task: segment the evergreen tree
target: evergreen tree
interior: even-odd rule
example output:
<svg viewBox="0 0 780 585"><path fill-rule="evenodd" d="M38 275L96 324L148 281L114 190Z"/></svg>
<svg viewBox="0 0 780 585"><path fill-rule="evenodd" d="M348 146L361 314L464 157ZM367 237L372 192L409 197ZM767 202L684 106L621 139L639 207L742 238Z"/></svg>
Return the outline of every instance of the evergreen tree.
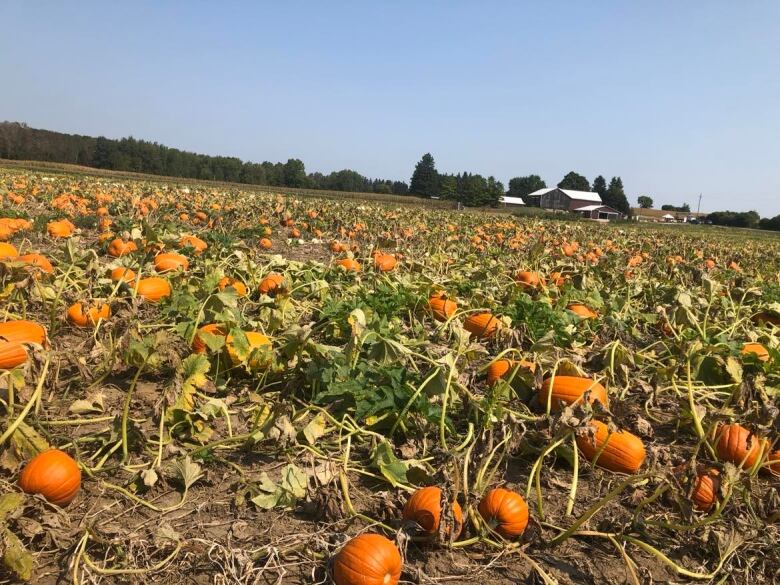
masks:
<svg viewBox="0 0 780 585"><path fill-rule="evenodd" d="M435 162L433 156L427 152L417 164L411 179L409 190L410 194L428 198L438 195L438 174L435 167Z"/></svg>
<svg viewBox="0 0 780 585"><path fill-rule="evenodd" d="M620 177L613 177L610 182L607 190L605 194L602 198L603 203L621 212L626 215L630 215L631 211L626 195L625 196L622 180Z"/></svg>
<svg viewBox="0 0 780 585"><path fill-rule="evenodd" d="M570 171L557 186L562 189L567 189L581 191L591 191L590 184L587 178L573 171Z"/></svg>
<svg viewBox="0 0 780 585"><path fill-rule="evenodd" d="M457 198L458 186L456 177L453 175L440 175L440 179L439 194L442 199L454 200Z"/></svg>
<svg viewBox="0 0 780 585"><path fill-rule="evenodd" d="M592 190L600 195L602 199L602 201L605 196L607 191L607 184L605 178L600 175L593 180Z"/></svg>
<svg viewBox="0 0 780 585"><path fill-rule="evenodd" d="M546 183L537 175L529 175L527 176L511 178L508 184L509 188L506 194L512 197L518 197L522 198L531 193L540 189L546 188Z"/></svg>

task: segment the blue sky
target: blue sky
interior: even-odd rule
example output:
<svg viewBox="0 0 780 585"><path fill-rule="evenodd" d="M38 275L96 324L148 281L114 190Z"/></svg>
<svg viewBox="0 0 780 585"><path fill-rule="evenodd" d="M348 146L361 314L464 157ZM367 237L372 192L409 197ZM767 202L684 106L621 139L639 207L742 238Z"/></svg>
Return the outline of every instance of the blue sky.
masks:
<svg viewBox="0 0 780 585"><path fill-rule="evenodd" d="M369 176L408 180L416 160L430 150L440 171L490 173L506 183L513 176L537 173L552 185L571 169L587 177L621 175L632 205L639 194L650 194L657 204L695 204L701 191L703 210L755 209L764 215L780 215L780 3L775 0L733 1L412 2L49 2L3 0L0 4L0 72L0 118L55 130L113 137L130 135L197 152L231 155L254 161L301 158L310 172L351 168Z"/></svg>

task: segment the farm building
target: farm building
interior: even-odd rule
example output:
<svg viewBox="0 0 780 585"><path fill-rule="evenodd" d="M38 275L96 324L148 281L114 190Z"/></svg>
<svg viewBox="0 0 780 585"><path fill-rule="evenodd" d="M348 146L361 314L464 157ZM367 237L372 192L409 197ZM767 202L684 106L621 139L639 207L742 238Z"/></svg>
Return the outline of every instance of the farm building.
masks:
<svg viewBox="0 0 780 585"><path fill-rule="evenodd" d="M522 198L519 197L503 196L499 202L505 207L516 206L524 206L526 205Z"/></svg>
<svg viewBox="0 0 780 585"><path fill-rule="evenodd" d="M597 220L613 220L620 219L622 216L621 212L605 205L599 204L591 204L593 205L588 205L574 209L573 212L580 214L585 218Z"/></svg>
<svg viewBox="0 0 780 585"><path fill-rule="evenodd" d="M632 217L633 221L648 222L675 223L680 223L699 222L706 221L707 213L670 211L648 208L632 208Z"/></svg>
<svg viewBox="0 0 780 585"><path fill-rule="evenodd" d="M551 210L574 211L580 208L596 204L601 206L602 202L600 195L594 192L575 191L553 187L538 190L526 196L526 200L529 205Z"/></svg>

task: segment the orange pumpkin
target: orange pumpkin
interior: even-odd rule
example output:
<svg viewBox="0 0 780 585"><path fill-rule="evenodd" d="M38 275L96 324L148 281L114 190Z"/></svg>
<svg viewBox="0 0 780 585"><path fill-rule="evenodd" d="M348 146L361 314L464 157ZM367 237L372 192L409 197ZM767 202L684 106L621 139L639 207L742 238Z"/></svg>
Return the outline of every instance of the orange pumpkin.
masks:
<svg viewBox="0 0 780 585"><path fill-rule="evenodd" d="M355 260L351 258L345 258L337 262L337 265L346 271L359 272L361 271L361 265Z"/></svg>
<svg viewBox="0 0 780 585"><path fill-rule="evenodd" d="M544 279L540 276L538 272L532 271L520 271L515 277L516 282L522 286L526 288L535 288L540 286L544 284Z"/></svg>
<svg viewBox="0 0 780 585"><path fill-rule="evenodd" d="M528 523L529 516L528 507L521 495L515 492L501 488L496 488L490 490L479 503L478 509L480 514L490 528L505 538L511 539L520 536L524 531Z"/></svg>
<svg viewBox="0 0 780 585"><path fill-rule="evenodd" d="M157 271L163 273L180 269L184 271L188 270L189 260L184 256L175 252L159 253L154 259L154 266Z"/></svg>
<svg viewBox="0 0 780 585"><path fill-rule="evenodd" d="M487 369L487 383L490 387L497 383L499 379L504 378L516 366L529 369L531 372L535 372L536 364L525 360L517 361L505 359L500 359L492 362Z"/></svg>
<svg viewBox="0 0 780 585"><path fill-rule="evenodd" d="M115 267L110 272L110 276L111 280L115 282L122 281L128 284L128 285L132 285L136 277L136 273L131 269L123 267Z"/></svg>
<svg viewBox="0 0 780 585"><path fill-rule="evenodd" d="M457 310L457 302L448 299L442 294L432 295L428 302L428 307L435 320L442 322L447 321Z"/></svg>
<svg viewBox="0 0 780 585"><path fill-rule="evenodd" d="M96 326L100 320L107 320L111 316L110 306L107 304L103 304L97 307L89 307L85 313L84 306L81 302L77 302L70 306L67 312L67 319L74 325L81 327Z"/></svg>
<svg viewBox="0 0 780 585"><path fill-rule="evenodd" d="M180 239L179 244L180 248L190 247L194 249L196 255L200 255L204 251L206 250L208 246L205 241L193 235L185 235Z"/></svg>
<svg viewBox="0 0 780 585"><path fill-rule="evenodd" d="M600 452L596 465L615 472L630 474L636 473L641 467L646 457L645 447L640 438L627 431L618 431L610 433L608 426L601 421L593 420L589 424L595 431L594 435L589 434L578 435L576 439L578 447L589 461L593 461L596 454Z"/></svg>
<svg viewBox="0 0 780 585"><path fill-rule="evenodd" d="M0 260L6 260L15 259L18 255L18 251L16 247L11 244L3 242L0 242Z"/></svg>
<svg viewBox="0 0 780 585"><path fill-rule="evenodd" d="M66 238L72 236L75 230L75 226L67 219L62 219L64 220L50 221L47 225L47 231L50 236L56 238Z"/></svg>
<svg viewBox="0 0 780 585"><path fill-rule="evenodd" d="M75 497L80 489L81 481L81 473L78 465L68 454L56 449L52 449L43 452L34 457L23 469L19 478L19 487L28 494L41 494L51 503L63 507L68 505Z"/></svg>
<svg viewBox="0 0 780 585"><path fill-rule="evenodd" d="M248 290L246 286L242 281L230 277L224 276L218 283L218 287L220 290L224 290L227 288L232 288L236 292L237 296L242 297L248 295Z"/></svg>
<svg viewBox="0 0 780 585"><path fill-rule="evenodd" d="M140 297L150 302L155 303L171 295L171 287L168 281L160 277L147 277L138 281L137 286L137 292Z"/></svg>
<svg viewBox="0 0 780 585"><path fill-rule="evenodd" d="M281 274L275 273L270 273L264 278L262 280L259 285L259 292L266 295L273 296L285 290L284 282L284 278Z"/></svg>
<svg viewBox="0 0 780 585"><path fill-rule="evenodd" d="M272 346L270 339L261 333L249 331L244 331L248 344L250 353L248 357L248 364L251 369L261 369L271 365L271 361L270 350ZM237 349L234 344L234 339L232 335L228 335L226 339L226 348L229 359L234 366L242 364L242 359ZM262 350L267 350L267 353Z"/></svg>
<svg viewBox="0 0 780 585"><path fill-rule="evenodd" d="M758 360L765 362L769 360L770 356L768 351L766 347L759 343L750 342L752 343L745 343L743 346L741 351L742 355L755 355Z"/></svg>
<svg viewBox="0 0 780 585"><path fill-rule="evenodd" d="M473 313L467 317L464 324L464 328L470 333L479 339L490 339L501 328L502 324L491 312L483 311L484 312Z"/></svg>
<svg viewBox="0 0 780 585"><path fill-rule="evenodd" d="M16 320L14 321L7 321L0 324L0 342L15 343L32 343L45 346L47 341L45 328L37 323L27 320Z"/></svg>
<svg viewBox="0 0 780 585"><path fill-rule="evenodd" d="M205 353L208 348L207 344L200 335L202 332L216 336L225 336L226 334L222 325L218 324L208 324L199 328L192 342L192 350L196 353Z"/></svg>
<svg viewBox="0 0 780 585"><path fill-rule="evenodd" d="M608 406L607 390L601 384L591 379L574 376L556 375L553 381L552 377L545 379L538 393L538 401L545 408L549 399L552 411L557 412L561 410L561 405L572 405L581 401L586 392L590 391L589 401L592 405L598 399L604 406ZM551 385L552 381L552 396L550 399Z"/></svg>
<svg viewBox="0 0 780 585"><path fill-rule="evenodd" d="M751 432L740 424L735 423L721 426L718 431L718 438L716 446L716 451L718 455L722 460L731 462L736 465L741 465L743 469L750 469L756 463L762 452L763 441L756 435Z"/></svg>
<svg viewBox="0 0 780 585"><path fill-rule="evenodd" d="M116 238L109 243L108 250L109 255L116 258L127 255L138 250L137 245L131 240L126 241L120 238Z"/></svg>
<svg viewBox="0 0 780 585"><path fill-rule="evenodd" d="M26 263L32 270L39 270L47 274L52 274L54 270L52 264L45 256L35 253L30 253L18 257L17 260Z"/></svg>
<svg viewBox="0 0 780 585"><path fill-rule="evenodd" d="M701 467L697 472L697 476L691 498L694 504L695 509L705 512L709 512L715 505L718 500L718 495L720 488L721 480L720 475L718 470L714 468L705 468Z"/></svg>
<svg viewBox="0 0 780 585"><path fill-rule="evenodd" d="M375 255L374 259L374 263L377 269L383 272L387 272L391 271L395 268L397 264L397 260L392 254L379 254Z"/></svg>
<svg viewBox="0 0 780 585"><path fill-rule="evenodd" d="M262 238L260 241L260 246L261 248L266 250L271 249L273 245L272 244L271 240L267 238Z"/></svg>
<svg viewBox="0 0 780 585"><path fill-rule="evenodd" d="M598 317L598 314L585 305L580 303L572 303L567 306L567 310L571 311L577 315L583 320L594 319Z"/></svg>
<svg viewBox="0 0 780 585"><path fill-rule="evenodd" d="M352 539L338 552L333 561L333 579L336 585L395 585L399 582L403 565L400 553L395 545L387 538L378 534L366 533Z"/></svg>
<svg viewBox="0 0 780 585"><path fill-rule="evenodd" d="M442 508L441 504L442 490L436 485L419 489L409 498L403 510L402 517L406 520L416 521L425 534L430 535L436 534L439 530ZM451 508L454 524L451 529L452 537L456 538L460 535L463 525L463 517L462 510L457 501L452 501Z"/></svg>

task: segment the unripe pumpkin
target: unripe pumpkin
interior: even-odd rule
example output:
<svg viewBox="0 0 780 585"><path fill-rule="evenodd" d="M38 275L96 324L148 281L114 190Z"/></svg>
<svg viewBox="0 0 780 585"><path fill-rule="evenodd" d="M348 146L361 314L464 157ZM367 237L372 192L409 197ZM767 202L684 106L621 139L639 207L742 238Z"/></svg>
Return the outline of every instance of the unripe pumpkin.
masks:
<svg viewBox="0 0 780 585"><path fill-rule="evenodd" d="M646 454L644 445L640 438L627 431L618 431L610 433L608 426L601 421L593 420L589 423L595 431L595 436L587 434L577 436L576 442L586 459L592 462L596 454L600 452L596 465L615 472L630 474L636 473L641 467L644 461Z"/></svg>
<svg viewBox="0 0 780 585"><path fill-rule="evenodd" d="M402 517L406 520L416 521L426 535L432 535L438 532L441 519L441 504L442 490L434 485L416 490L408 500L403 510ZM456 500L451 503L451 509L454 525L451 529L452 537L456 538L460 535L463 525L462 509Z"/></svg>
<svg viewBox="0 0 780 585"><path fill-rule="evenodd" d="M601 384L589 378L573 376L557 375L556 376L545 379L538 393L539 404L545 407L550 398L551 411L556 412L561 411L561 404L572 405L581 401L586 392L590 391L589 401L592 405L598 399L604 406L608 406L607 390ZM552 395L549 399L551 383L552 381Z"/></svg>
<svg viewBox="0 0 780 585"><path fill-rule="evenodd" d="M50 503L60 506L66 506L74 499L78 492L81 484L81 472L76 462L68 454L54 448L43 452L34 457L24 468L19 478L19 485L23 491L29 494L42 494Z"/></svg>
<svg viewBox="0 0 780 585"><path fill-rule="evenodd" d="M716 451L718 455L722 460L730 462L738 466L741 465L743 469L751 469L761 454L763 441L757 435L753 434L747 429L739 424L735 423L721 426L718 432L718 439L716 445ZM750 442L750 446L748 449L748 442Z"/></svg>
<svg viewBox="0 0 780 585"><path fill-rule="evenodd" d="M470 333L479 339L489 339L501 328L502 324L492 313L485 311L486 312L473 313L467 317L464 324L464 328Z"/></svg>
<svg viewBox="0 0 780 585"><path fill-rule="evenodd" d="M333 579L336 585L396 585L399 581L403 565L400 553L397 548L389 539L377 534L366 533L353 538L338 552L333 561Z"/></svg>
<svg viewBox="0 0 780 585"><path fill-rule="evenodd" d="M490 528L502 536L509 539L518 537L523 533L528 523L529 514L527 504L520 494L501 488L496 488L490 490L479 503L478 509L480 514Z"/></svg>

